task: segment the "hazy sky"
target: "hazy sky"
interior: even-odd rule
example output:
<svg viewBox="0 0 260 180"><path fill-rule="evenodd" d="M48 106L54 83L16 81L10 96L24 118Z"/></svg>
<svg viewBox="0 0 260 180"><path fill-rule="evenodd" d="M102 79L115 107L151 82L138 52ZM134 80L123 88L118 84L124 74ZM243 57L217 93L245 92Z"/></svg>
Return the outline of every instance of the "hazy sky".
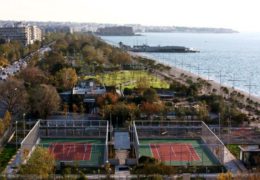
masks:
<svg viewBox="0 0 260 180"><path fill-rule="evenodd" d="M130 23L134 23L146 25L170 25L185 26L208 27L221 27L232 28L241 31L256 31L260 32L260 0L0 0L0 20L25 20L48 21L63 21L86 22L109 23L125 24Z"/></svg>

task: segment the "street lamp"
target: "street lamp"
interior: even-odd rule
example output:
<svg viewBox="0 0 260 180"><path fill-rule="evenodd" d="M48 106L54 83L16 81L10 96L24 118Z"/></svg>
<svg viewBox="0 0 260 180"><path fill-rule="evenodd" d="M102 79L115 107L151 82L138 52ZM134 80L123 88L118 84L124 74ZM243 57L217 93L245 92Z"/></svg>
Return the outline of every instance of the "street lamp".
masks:
<svg viewBox="0 0 260 180"><path fill-rule="evenodd" d="M25 128L26 128L25 119L26 113L23 113L23 136L25 139L25 133L26 135Z"/></svg>
<svg viewBox="0 0 260 180"><path fill-rule="evenodd" d="M15 121L15 127L16 141L16 151L18 148L17 149L18 144L17 133L17 125L18 121Z"/></svg>

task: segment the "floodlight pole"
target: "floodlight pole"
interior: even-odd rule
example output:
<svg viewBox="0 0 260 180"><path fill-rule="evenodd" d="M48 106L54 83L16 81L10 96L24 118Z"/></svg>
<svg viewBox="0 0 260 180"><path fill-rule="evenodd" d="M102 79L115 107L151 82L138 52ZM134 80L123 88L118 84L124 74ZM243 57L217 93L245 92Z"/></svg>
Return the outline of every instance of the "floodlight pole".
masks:
<svg viewBox="0 0 260 180"><path fill-rule="evenodd" d="M200 68L200 64L198 64L197 69L197 75L200 76L200 71L203 70L205 70Z"/></svg>
<svg viewBox="0 0 260 180"><path fill-rule="evenodd" d="M249 97L248 97L250 101L251 95L251 91L252 87L256 87L257 85L251 83L251 79L249 79L249 84L244 85L247 87L248 87Z"/></svg>
<svg viewBox="0 0 260 180"><path fill-rule="evenodd" d="M218 78L219 76L219 85L220 83L219 90L219 95L221 95L222 79L222 78L227 77L229 77L227 75L223 75L222 72L222 70L220 70L219 73Z"/></svg>
<svg viewBox="0 0 260 180"><path fill-rule="evenodd" d="M23 113L23 135L24 139L25 137L26 132L24 131L26 131L25 128L26 130L25 117L26 113Z"/></svg>
<svg viewBox="0 0 260 180"><path fill-rule="evenodd" d="M210 76L209 78L210 74L216 73L216 71L211 71L209 67L208 67L206 72L203 73L207 73L207 79L209 82L210 78Z"/></svg>
<svg viewBox="0 0 260 180"><path fill-rule="evenodd" d="M191 72L191 68L194 67L190 64L186 64L186 68L187 66L189 68L189 72Z"/></svg>
<svg viewBox="0 0 260 180"><path fill-rule="evenodd" d="M228 142L229 140L228 144L230 144L230 132L231 124L230 109L230 105L229 108L229 116L228 120L229 118L228 123L229 129L228 138ZM227 80L231 82L232 82L232 86L233 92L235 87L235 82L239 82L244 81L244 80L232 78L232 79ZM229 94L229 100L228 100L230 104L230 92Z"/></svg>
<svg viewBox="0 0 260 180"><path fill-rule="evenodd" d="M15 127L16 141L16 151L18 148L18 143L17 130L17 125L18 121L15 121Z"/></svg>

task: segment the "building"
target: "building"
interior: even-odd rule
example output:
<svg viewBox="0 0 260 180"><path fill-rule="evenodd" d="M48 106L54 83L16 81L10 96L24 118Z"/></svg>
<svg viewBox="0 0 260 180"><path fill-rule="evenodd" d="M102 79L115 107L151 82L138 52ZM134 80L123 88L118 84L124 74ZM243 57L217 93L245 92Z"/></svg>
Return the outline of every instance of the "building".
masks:
<svg viewBox="0 0 260 180"><path fill-rule="evenodd" d="M99 35L106 36L131 36L135 35L135 34L132 27L124 26L113 26L111 27L98 28L97 30L97 34Z"/></svg>
<svg viewBox="0 0 260 180"><path fill-rule="evenodd" d="M43 40L42 39L42 33L41 29L36 26L30 26L31 38L31 39L33 42L38 40L39 41Z"/></svg>
<svg viewBox="0 0 260 180"><path fill-rule="evenodd" d="M239 159L244 163L246 167L250 168L259 167L260 163L260 145L242 145L238 147L240 148L240 157Z"/></svg>
<svg viewBox="0 0 260 180"><path fill-rule="evenodd" d="M44 32L47 33L53 33L51 32L60 33L68 33L72 34L74 31L72 27L68 26L64 26L66 25L62 26L48 26L44 27Z"/></svg>
<svg viewBox="0 0 260 180"><path fill-rule="evenodd" d="M32 44L36 41L41 41L42 39L42 33L41 29L36 26L32 26L26 25L22 23L15 23L17 24L5 26L0 28L0 39L2 39L8 42L11 41L18 41L22 43L22 44L26 46L30 44Z"/></svg>

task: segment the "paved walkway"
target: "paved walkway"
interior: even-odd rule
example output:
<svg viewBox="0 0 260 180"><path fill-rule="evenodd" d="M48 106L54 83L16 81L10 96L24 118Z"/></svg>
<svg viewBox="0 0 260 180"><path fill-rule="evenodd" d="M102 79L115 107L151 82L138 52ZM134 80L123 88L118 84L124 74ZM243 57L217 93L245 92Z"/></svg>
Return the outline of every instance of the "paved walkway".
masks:
<svg viewBox="0 0 260 180"><path fill-rule="evenodd" d="M227 169L234 174L239 173L243 173L247 172L247 170L243 164L238 160L237 160L231 152L225 147L224 152L224 164Z"/></svg>
<svg viewBox="0 0 260 180"><path fill-rule="evenodd" d="M114 148L117 150L126 150L130 149L130 140L129 133L127 132L115 132L114 135L114 143L115 141Z"/></svg>
<svg viewBox="0 0 260 180"><path fill-rule="evenodd" d="M129 152L126 150L116 150L115 153L115 158L119 160L119 164L121 165L125 165L126 159L128 158Z"/></svg>

